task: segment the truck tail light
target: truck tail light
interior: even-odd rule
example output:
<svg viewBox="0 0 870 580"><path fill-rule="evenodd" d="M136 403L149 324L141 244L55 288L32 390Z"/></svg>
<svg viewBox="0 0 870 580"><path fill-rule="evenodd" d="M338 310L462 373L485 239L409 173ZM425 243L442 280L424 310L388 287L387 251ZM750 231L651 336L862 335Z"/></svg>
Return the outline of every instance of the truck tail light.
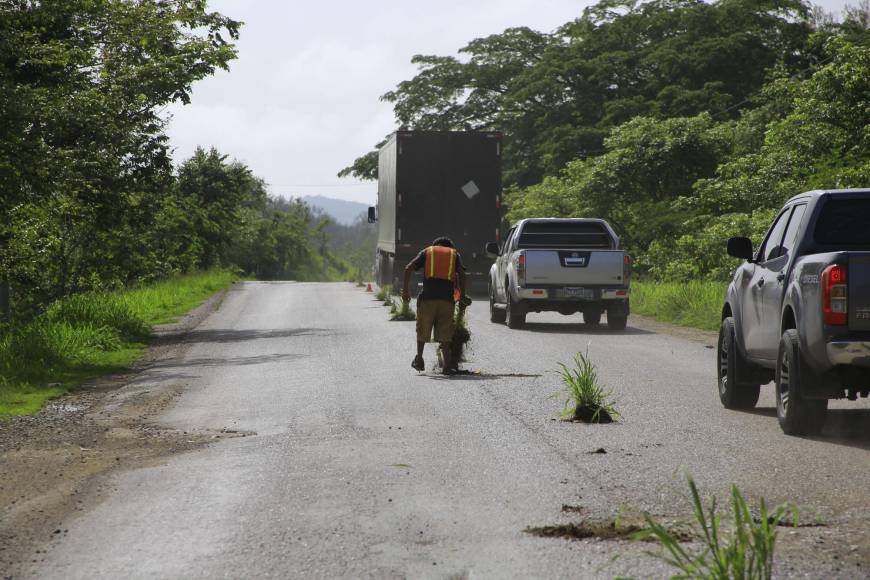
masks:
<svg viewBox="0 0 870 580"><path fill-rule="evenodd" d="M520 252L517 257L516 269L517 273L518 285L522 286L525 285L526 271L526 257L524 252Z"/></svg>
<svg viewBox="0 0 870 580"><path fill-rule="evenodd" d="M822 310L824 323L830 325L846 325L848 321L848 292L846 266L838 264L828 266L821 274L822 294Z"/></svg>
<svg viewBox="0 0 870 580"><path fill-rule="evenodd" d="M629 285L631 274L631 257L625 253L623 263L623 280L625 285Z"/></svg>

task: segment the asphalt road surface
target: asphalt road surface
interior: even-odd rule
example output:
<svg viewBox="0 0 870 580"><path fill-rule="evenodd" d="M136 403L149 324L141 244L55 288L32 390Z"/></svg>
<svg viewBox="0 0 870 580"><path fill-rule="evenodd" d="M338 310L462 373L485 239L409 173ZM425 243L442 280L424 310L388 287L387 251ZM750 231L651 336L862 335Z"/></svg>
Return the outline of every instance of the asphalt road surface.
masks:
<svg viewBox="0 0 870 580"><path fill-rule="evenodd" d="M780 528L776 570L777 577L870 577L870 406L867 401L833 403L829 426L819 438L785 437L778 428L769 387L753 412L726 411L715 395L714 351L703 343L631 326L623 333L585 329L579 316L530 315L528 328L517 331L489 322L486 304L477 301L470 311L473 350L465 367L481 374L448 378L433 374L434 349L427 352L427 371L420 375L410 368L414 345L413 323L388 321L387 310L351 284L245 283L231 290L220 308L191 333L184 357L156 363L135 380L138 386L185 385L182 393L160 420L163 424L188 432L224 429L248 433L113 476L110 492L68 524L69 533L31 573L38 578L403 578L666 577L671 569L642 553L653 544L613 540L542 538L523 532L526 527L585 521L634 521L644 510L665 521L690 519L684 473L692 473L705 495L714 494L725 500L733 482L752 500L796 501L804 528ZM561 401L548 396L559 388L556 365L587 349L614 395L623 419L611 426L558 422Z"/></svg>

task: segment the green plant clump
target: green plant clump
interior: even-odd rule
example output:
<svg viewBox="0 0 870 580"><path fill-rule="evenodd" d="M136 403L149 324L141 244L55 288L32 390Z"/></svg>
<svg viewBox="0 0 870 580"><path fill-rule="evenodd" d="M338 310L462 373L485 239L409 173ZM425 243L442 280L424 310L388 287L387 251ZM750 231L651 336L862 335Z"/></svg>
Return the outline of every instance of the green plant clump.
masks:
<svg viewBox="0 0 870 580"><path fill-rule="evenodd" d="M411 309L409 302L401 301L401 306L400 307L393 301L390 311L392 321L416 321L416 314L413 309Z"/></svg>
<svg viewBox="0 0 870 580"><path fill-rule="evenodd" d="M563 363L558 364L561 368L560 375L564 384L564 391L555 393L554 397L566 396L565 402L562 414L564 419L595 423L610 423L620 416L611 398L613 393L600 383L596 367L589 357L588 350L586 354L578 352L574 358L575 368L570 368Z"/></svg>
<svg viewBox="0 0 870 580"><path fill-rule="evenodd" d="M633 282L631 290L631 306L632 312L674 324L707 330L718 330L721 320L721 313L724 301L726 283L715 281L705 281L696 280L684 282Z"/></svg>
<svg viewBox="0 0 870 580"><path fill-rule="evenodd" d="M700 529L705 547L694 553L685 549L674 534L647 514L645 516L648 527L634 535L635 539L655 539L663 546L665 552L649 552L649 554L668 563L680 571L679 578L699 578L720 580L768 580L772 574L777 528L789 513L793 514L794 525L797 526L797 510L788 504L781 504L769 512L763 497L760 501L759 516L755 519L746 501L735 485L731 486L731 512L733 520L729 533L723 531L722 518L718 511L715 497L711 500L709 508L705 511L696 484L691 476L686 476L692 497L694 517Z"/></svg>
<svg viewBox="0 0 870 580"><path fill-rule="evenodd" d="M387 304L391 303L391 292L392 290L390 285L385 285L379 287L375 295L376 299L383 302Z"/></svg>

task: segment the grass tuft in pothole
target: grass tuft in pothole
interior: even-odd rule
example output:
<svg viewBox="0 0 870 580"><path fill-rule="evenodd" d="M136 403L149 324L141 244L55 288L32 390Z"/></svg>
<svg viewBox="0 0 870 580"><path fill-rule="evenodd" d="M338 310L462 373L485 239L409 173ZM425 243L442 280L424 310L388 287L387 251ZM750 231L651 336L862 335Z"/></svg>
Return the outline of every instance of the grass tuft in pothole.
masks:
<svg viewBox="0 0 870 580"><path fill-rule="evenodd" d="M416 321L416 314L408 302L401 301L401 305L400 307L394 302L390 308L391 321Z"/></svg>
<svg viewBox="0 0 870 580"><path fill-rule="evenodd" d="M553 397L565 397L565 401L562 414L563 420L572 421L580 421L590 423L611 423L621 416L615 408L612 398L612 392L600 383L596 367L589 357L587 349L586 354L578 352L574 358L574 368L569 368L566 364L560 363L561 370L559 373L564 385L563 391L554 393Z"/></svg>

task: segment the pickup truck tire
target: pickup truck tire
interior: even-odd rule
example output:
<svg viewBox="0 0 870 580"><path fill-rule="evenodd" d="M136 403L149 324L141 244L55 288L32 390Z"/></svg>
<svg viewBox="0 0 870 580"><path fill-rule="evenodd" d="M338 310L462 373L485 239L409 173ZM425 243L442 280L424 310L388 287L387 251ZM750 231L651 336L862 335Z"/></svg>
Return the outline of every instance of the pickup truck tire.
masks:
<svg viewBox="0 0 870 580"><path fill-rule="evenodd" d="M812 374L803 361L800 352L800 341L798 331L794 329L788 329L783 334L780 341L775 378L777 415L781 427L784 433L790 435L811 435L819 433L824 425L828 403L827 399L806 399L802 395L808 380L812 378Z"/></svg>
<svg viewBox="0 0 870 580"><path fill-rule="evenodd" d="M760 384L751 382L747 383L743 377L752 376L754 370L750 364L744 360L737 346L735 335L735 325L732 317L725 317L721 323L718 341L717 371L718 381L718 390L721 403L726 409L750 409L755 407L758 401L760 393Z"/></svg>
<svg viewBox="0 0 870 580"><path fill-rule="evenodd" d="M608 313L607 317L607 321L608 329L615 331L624 331L627 325L627 320L628 316L624 314L612 314Z"/></svg>
<svg viewBox="0 0 870 580"><path fill-rule="evenodd" d="M512 329L516 329L523 326L526 318L526 314L517 312L518 308L516 302L514 302L508 291L505 313L505 317L507 326Z"/></svg>
<svg viewBox="0 0 870 580"><path fill-rule="evenodd" d="M602 315L601 311L584 311L583 316L583 320L585 325L593 328L599 326L601 319ZM608 321L610 320L608 316Z"/></svg>
<svg viewBox="0 0 870 580"><path fill-rule="evenodd" d="M494 289L490 285L489 294L489 299L490 321L494 323L504 323L506 319L506 313L505 309L497 308L494 295Z"/></svg>

